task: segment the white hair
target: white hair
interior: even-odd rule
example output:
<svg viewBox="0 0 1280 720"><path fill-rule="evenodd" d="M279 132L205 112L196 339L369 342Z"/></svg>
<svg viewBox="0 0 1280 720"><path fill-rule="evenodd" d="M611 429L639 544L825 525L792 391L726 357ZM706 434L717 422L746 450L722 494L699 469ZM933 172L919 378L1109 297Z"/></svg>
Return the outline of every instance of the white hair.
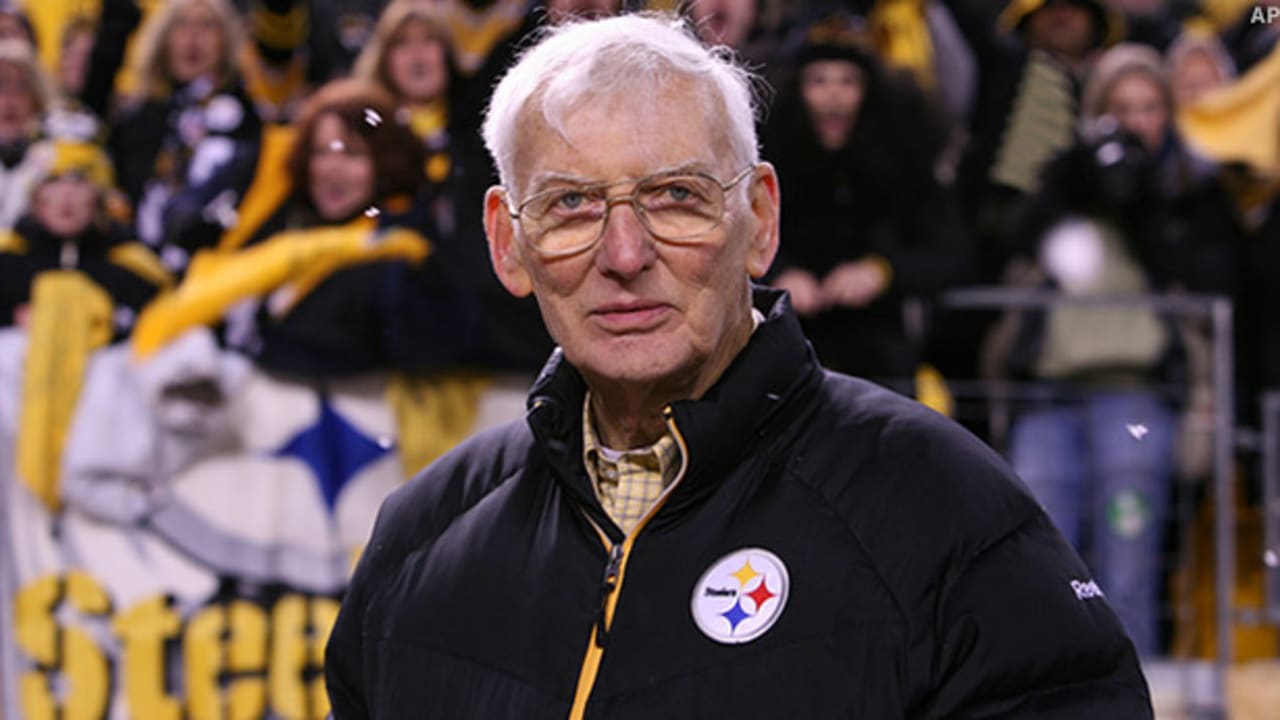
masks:
<svg viewBox="0 0 1280 720"><path fill-rule="evenodd" d="M758 161L759 153L754 123L757 109L754 75L735 61L733 51L723 46L708 47L701 44L684 20L669 14L642 13L589 21L572 21L547 29L541 39L523 54L495 87L486 114L482 131L486 147L496 163L502 183L510 189L514 180L514 144L522 115L526 109L539 110L548 127L566 138L565 118L585 100L606 97L655 97L676 78L686 78L699 87L698 97L708 102L708 113L723 113L723 122L712 122L709 127L724 128L728 149L737 166Z"/></svg>

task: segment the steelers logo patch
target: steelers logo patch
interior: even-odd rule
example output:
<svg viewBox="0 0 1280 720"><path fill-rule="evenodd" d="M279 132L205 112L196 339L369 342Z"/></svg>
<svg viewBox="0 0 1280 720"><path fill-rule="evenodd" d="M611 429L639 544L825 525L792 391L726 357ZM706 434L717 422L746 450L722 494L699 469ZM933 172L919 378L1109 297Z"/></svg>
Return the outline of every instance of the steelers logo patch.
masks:
<svg viewBox="0 0 1280 720"><path fill-rule="evenodd" d="M691 601L691 611L695 623L702 632L714 641L725 644L740 644L752 641L767 632L782 614L789 594L789 578L786 567L778 556L762 548L745 548L733 552L714 563L695 584Z"/></svg>

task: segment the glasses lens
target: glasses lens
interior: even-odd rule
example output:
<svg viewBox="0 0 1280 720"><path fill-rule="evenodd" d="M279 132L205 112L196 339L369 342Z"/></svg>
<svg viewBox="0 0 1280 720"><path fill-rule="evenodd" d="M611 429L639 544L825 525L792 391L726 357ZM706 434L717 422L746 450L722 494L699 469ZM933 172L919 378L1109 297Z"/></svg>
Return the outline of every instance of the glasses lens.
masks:
<svg viewBox="0 0 1280 720"><path fill-rule="evenodd" d="M569 254L587 248L599 238L611 205L633 199L640 220L656 238L670 242L693 241L715 228L722 219L725 196L721 184L711 177L692 174L658 176L639 181L632 196L608 198L608 185L552 189L532 196L519 209L520 218L535 249L548 255Z"/></svg>
<svg viewBox="0 0 1280 720"><path fill-rule="evenodd" d="M656 178L642 183L636 190L637 199L644 212L644 218L654 235L665 240L683 240L698 237L713 229L721 220L724 197L723 191L718 183L710 178L697 175L681 175Z"/></svg>
<svg viewBox="0 0 1280 720"><path fill-rule="evenodd" d="M547 253L562 253L590 245L598 233L606 208L606 204L603 193L592 189L573 188L547 190L529 199L522 208L521 217L528 225L527 229L537 249Z"/></svg>

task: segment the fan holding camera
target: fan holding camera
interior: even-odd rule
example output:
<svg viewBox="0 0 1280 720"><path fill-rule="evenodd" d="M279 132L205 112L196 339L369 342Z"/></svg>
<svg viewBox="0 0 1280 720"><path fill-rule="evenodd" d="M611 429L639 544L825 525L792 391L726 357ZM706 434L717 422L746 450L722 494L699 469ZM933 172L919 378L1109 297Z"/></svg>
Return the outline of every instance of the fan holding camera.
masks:
<svg viewBox="0 0 1280 720"><path fill-rule="evenodd" d="M1086 556L1142 655L1158 652L1159 552L1175 468L1177 410L1200 368L1189 362L1188 342L1195 329L1149 307L1130 303L1109 305L1065 303L1043 311L1012 312L995 328L984 351L984 370L989 376L1030 381L1028 398L1015 407L1009 438L1010 459L1069 540ZM1184 144L1173 127L1173 98L1157 52L1140 45L1120 45L1104 54L1084 90L1080 139L1046 167L1041 188L1013 214L1006 237L1013 257L1005 280L1020 286L1051 289L1069 296L1119 296L1160 292L1231 293L1240 233L1230 202L1218 182L1216 167Z"/></svg>

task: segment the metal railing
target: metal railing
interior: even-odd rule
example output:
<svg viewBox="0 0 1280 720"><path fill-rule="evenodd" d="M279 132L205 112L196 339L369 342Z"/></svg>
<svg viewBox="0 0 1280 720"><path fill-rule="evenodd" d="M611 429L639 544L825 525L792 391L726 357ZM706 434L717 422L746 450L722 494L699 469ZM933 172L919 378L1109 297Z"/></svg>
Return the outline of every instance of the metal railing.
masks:
<svg viewBox="0 0 1280 720"><path fill-rule="evenodd" d="M1280 624L1280 391L1271 391L1261 397L1262 423L1262 505L1263 539L1262 557L1264 572L1264 615L1267 621L1274 624Z"/></svg>
<svg viewBox="0 0 1280 720"><path fill-rule="evenodd" d="M1049 290L1031 290L1000 287L973 287L946 292L935 301L936 309L944 311L1045 311L1059 306L1140 307L1163 314L1207 323L1211 344L1211 381L1213 401L1213 437L1212 490L1214 501L1214 624L1216 631L1216 648L1213 707L1197 707L1197 716L1226 717L1226 670L1233 656L1232 627L1237 616L1234 601L1236 549L1234 530L1236 524L1233 477L1235 442L1233 306L1226 297L1182 294L1067 295ZM1279 460L1268 486L1274 494L1268 507L1276 513L1269 524L1268 547L1280 555L1280 509L1273 505L1280 494L1280 464ZM1271 597L1280 601L1280 571L1273 566ZM985 382L989 391L999 387ZM1280 458L1279 445L1272 457ZM1280 398L1275 409L1280 413Z"/></svg>

